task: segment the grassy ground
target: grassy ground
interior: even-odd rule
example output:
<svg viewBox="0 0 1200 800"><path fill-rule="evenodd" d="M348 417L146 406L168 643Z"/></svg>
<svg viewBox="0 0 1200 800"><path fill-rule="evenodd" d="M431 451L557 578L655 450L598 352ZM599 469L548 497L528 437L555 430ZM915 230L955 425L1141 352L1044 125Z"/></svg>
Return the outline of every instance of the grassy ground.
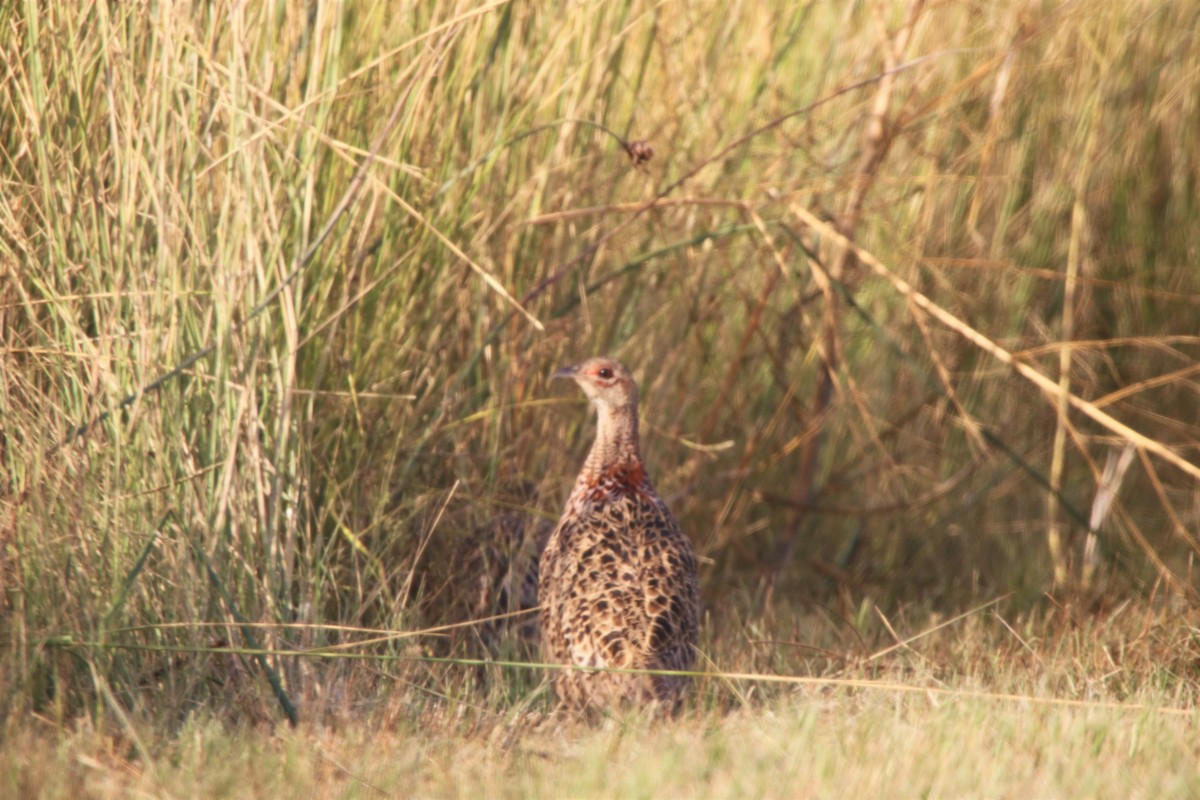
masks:
<svg viewBox="0 0 1200 800"><path fill-rule="evenodd" d="M786 794L778 774L812 794L1182 794L1197 690L1200 433L1196 418L1200 237L1200 17L1192 2L924 3L578 2L554 11L520 2L63 4L0 3L0 706L5 780L24 793L252 794L330 785L351 793L397 792L417 774L426 793ZM549 710L540 672L460 663L484 651L477 628L429 629L478 611L460 549L502 511L554 520L592 434L582 403L546 387L551 370L601 351L626 360L641 383L644 447L651 473L702 555L704 677L683 719L558 729L532 722ZM716 677L717 673L878 681L963 695ZM522 662L537 653L507 640L491 653ZM979 696L980 692L1084 703L1075 707Z"/></svg>
<svg viewBox="0 0 1200 800"><path fill-rule="evenodd" d="M298 729L264 723L231 727L216 714L196 713L170 737L157 736L154 719L130 720L120 732L82 720L63 727L44 717L10 719L0 757L0 784L7 796L153 797L376 796L497 797L856 797L887 796L1188 797L1200 777L1196 703L1195 643L1179 636L1179 622L1125 609L1103 621L1010 619L994 605L896 647L882 647L867 656L844 653L842 664L803 684L773 684L739 678L701 678L688 707L676 719L610 718L589 726L548 719L544 702L510 704L484 692L457 692L443 675L441 698L405 692L400 681L353 709L344 707ZM768 659L789 675L810 673L813 660L772 654L744 643L740 651L711 653L723 665L762 671ZM1036 631L1058 630L1057 636L1038 638ZM830 654L837 637L824 638Z"/></svg>
<svg viewBox="0 0 1200 800"><path fill-rule="evenodd" d="M88 732L51 737L24 730L4 756L5 788L16 796L159 797L183 796L249 798L279 795L333 797L422 796L455 797L878 797L915 796L1070 797L1189 797L1198 778L1195 718L1164 718L1157 713L1100 709L1062 709L872 697L856 700L805 698L778 703L771 713L739 713L726 718L696 717L653 727L639 721L616 723L597 730L521 735L505 724L466 736L457 728L285 732L274 738L198 724L186 730L152 763L129 757L120 744Z"/></svg>
<svg viewBox="0 0 1200 800"><path fill-rule="evenodd" d="M689 707L677 719L609 718L592 727L548 720L540 707L483 707L487 700L475 694L434 701L388 692L354 713L297 729L239 726L199 713L169 738L154 737L155 726L134 724L121 735L99 732L84 719L64 729L45 719L10 721L0 759L0 783L8 796L126 797L399 796L474 797L859 797L930 796L1055 797L1189 797L1200 775L1195 706L1197 682L1176 672L1195 663L1169 634L1176 626L1126 612L1120 624L1065 626L1054 639L1024 638L1022 630L1057 626L1004 621L999 614L977 614L881 658L858 659L811 685L779 686L738 679L702 679Z"/></svg>
<svg viewBox="0 0 1200 800"><path fill-rule="evenodd" d="M796 620L804 642L757 640L752 626L709 625L704 673L680 715L664 721L633 714L584 724L554 718L542 685L512 695L515 668L472 669L443 663L433 670L376 659L383 680L337 696L304 698L305 723L290 729L271 706L265 680L246 686L243 710L234 713L225 703L193 710L164 736L161 701L150 689L117 720L111 712L59 722L44 713L9 717L0 754L0 785L7 796L153 797L370 796L853 797L888 796L1189 797L1199 777L1195 615L1156 614L1126 604L1102 619L1058 609L1044 617L1012 616L1008 600L911 630L913 619L886 620L903 638L822 614Z"/></svg>

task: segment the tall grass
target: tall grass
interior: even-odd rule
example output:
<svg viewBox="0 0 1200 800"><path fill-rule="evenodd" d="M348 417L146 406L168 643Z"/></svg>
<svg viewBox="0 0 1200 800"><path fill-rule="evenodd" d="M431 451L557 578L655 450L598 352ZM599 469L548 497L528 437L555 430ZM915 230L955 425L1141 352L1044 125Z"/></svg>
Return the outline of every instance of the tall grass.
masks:
<svg viewBox="0 0 1200 800"><path fill-rule="evenodd" d="M177 723L197 708L275 716L269 697L349 708L376 687L374 665L208 654L227 645L266 650L344 644L358 627L404 631L439 620L456 595L454 550L463 535L538 485L535 512L554 516L591 432L583 408L544 385L551 368L605 350L633 365L644 395L645 447L654 475L701 551L711 651L725 663L801 611L833 604L856 633L885 630L870 608L951 611L1011 590L1020 609L1079 580L1083 536L1107 455L1128 439L1059 404L983 349L930 317L803 215L826 220L934 303L1055 382L1195 465L1200 160L1197 13L1188 3L931 4L578 3L559 9L513 2L39 4L29 0L0 8L0 271L0 472L5 704L68 718L84 710ZM1196 479L1142 447L1099 534L1103 598L1195 599ZM453 691L453 666L388 667L422 691ZM438 652L441 640L402 638L374 651L393 658ZM654 148L648 163L633 163L628 147L643 140Z"/></svg>

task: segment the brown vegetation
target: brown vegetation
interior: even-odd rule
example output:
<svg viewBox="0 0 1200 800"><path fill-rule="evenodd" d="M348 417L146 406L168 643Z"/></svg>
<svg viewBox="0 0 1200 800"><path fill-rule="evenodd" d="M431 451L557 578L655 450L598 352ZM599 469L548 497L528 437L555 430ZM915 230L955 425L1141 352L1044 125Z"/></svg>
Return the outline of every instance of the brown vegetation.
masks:
<svg viewBox="0 0 1200 800"><path fill-rule="evenodd" d="M0 700L8 712L113 722L135 743L143 723L175 732L197 713L236 720L355 718L384 704L414 715L456 708L539 708L539 673L508 664L487 695L475 692L468 637L430 630L461 609L454 555L465 536L514 506L534 517L556 515L587 443L584 416L545 387L552 366L604 351L631 365L642 388L642 429L650 471L701 556L702 671L886 679L943 682L984 690L1189 707L1196 701L1200 424L1197 412L1200 294L1200 12L1188 2L1148 2L570 3L555 11L529 3L217 3L7 3L0 11ZM917 656L906 646L872 657L947 617L1000 598L957 644ZM715 676L699 683L699 708L748 707L783 690ZM1047 668L1047 647L1116 618L1122 622L1045 683L1012 680ZM536 507L512 487L535 484ZM1011 660L969 658L995 648Z"/></svg>

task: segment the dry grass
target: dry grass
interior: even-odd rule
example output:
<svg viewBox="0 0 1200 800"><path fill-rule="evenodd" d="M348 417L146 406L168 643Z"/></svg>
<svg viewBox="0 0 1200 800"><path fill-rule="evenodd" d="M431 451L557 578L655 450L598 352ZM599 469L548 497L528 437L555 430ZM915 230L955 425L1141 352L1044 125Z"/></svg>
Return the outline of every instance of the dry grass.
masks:
<svg viewBox="0 0 1200 800"><path fill-rule="evenodd" d="M799 764L813 794L887 792L886 779L919 794L1171 794L1190 719L1109 708L1033 707L1024 746L1019 703L703 679L692 715L674 725L581 731L570 748L533 743L513 719L546 710L538 674L516 667L480 669L429 659L478 653L478 641L461 630L414 637L462 607L453 554L466 533L512 506L553 518L590 432L579 407L547 391L551 368L605 350L633 365L642 385L649 467L702 553L708 670L862 680L1187 709L1195 704L1199 433L1196 404L1200 170L1197 11L1187 3L738 3L575 3L553 14L534 4L442 0L395 8L362 3L40 5L29 0L0 6L0 699L12 741L54 747L55 760L24 767L26 747L5 747L5 774L45 793L131 791L237 794L258 780L371 794L314 753L357 753L370 738L356 723L395 719L388 748L409 754L430 795L469 791L615 793L599 763L623 764L624 795L679 785L681 793L773 794L757 733ZM1001 604L874 660L870 656L967 609L1011 593ZM390 790L412 775L367 747L360 770ZM246 729L280 722L290 702L313 729L261 741ZM1121 482L1103 478L1128 443L1137 450ZM678 753L659 785L644 753ZM255 756L224 772L211 767L222 752ZM925 776L918 742L943 755ZM509 642L496 655L521 661L534 655ZM1087 751L1101 766L1090 779L1075 763ZM724 766L695 783L700 760Z"/></svg>
<svg viewBox="0 0 1200 800"><path fill-rule="evenodd" d="M1180 676L1196 661L1195 643L1179 639L1179 624L1126 608L1104 620L1073 624L1062 619L1006 619L1001 603L897 648L880 648L870 657L841 652L840 667L809 683L790 686L712 677L699 681L691 706L675 719L654 721L635 715L585 727L553 721L527 707L486 708L470 693L436 702L417 702L409 692L393 691L357 713L302 727L230 726L203 714L195 715L171 737L155 737L153 721L131 726L145 737L113 736L81 720L63 729L48 720L11 721L0 763L4 793L13 796L121 797L136 793L157 797L260 797L265 795L487 797L529 796L694 797L998 796L1187 797L1197 778L1196 680ZM805 651L777 643L772 648L744 644L739 652L714 652L716 660L744 667L805 671L815 662ZM817 640L834 654L838 636L827 634ZM817 617L799 621L810 631L826 628ZM1057 630L1043 639L1036 631Z"/></svg>
<svg viewBox="0 0 1200 800"><path fill-rule="evenodd" d="M230 733L215 726L196 725L182 732L154 766L127 758L119 743L86 732L53 740L25 731L13 744L23 752L49 752L44 762L22 773L5 757L6 789L24 796L126 797L130 795L249 798L295 793L331 797L640 797L1123 796L1188 797L1197 777L1194 721L1163 720L1153 714L1098 710L995 708L988 705L866 698L845 702L809 698L780 704L772 715L740 713L723 719L691 718L676 725L649 726L638 720L587 732L516 734L506 725L465 735L459 726L377 731L354 730L284 733L273 740L251 732Z"/></svg>

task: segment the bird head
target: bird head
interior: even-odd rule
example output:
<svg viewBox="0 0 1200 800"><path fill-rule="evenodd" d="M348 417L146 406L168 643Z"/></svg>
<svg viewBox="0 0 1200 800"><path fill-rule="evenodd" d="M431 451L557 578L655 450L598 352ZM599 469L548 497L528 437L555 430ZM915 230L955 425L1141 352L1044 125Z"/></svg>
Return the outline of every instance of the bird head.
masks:
<svg viewBox="0 0 1200 800"><path fill-rule="evenodd" d="M605 411L615 411L636 407L638 394L636 384L628 368L615 359L604 357L593 357L579 364L557 370L550 376L551 380L559 378L568 378L574 380L581 388L598 410Z"/></svg>

